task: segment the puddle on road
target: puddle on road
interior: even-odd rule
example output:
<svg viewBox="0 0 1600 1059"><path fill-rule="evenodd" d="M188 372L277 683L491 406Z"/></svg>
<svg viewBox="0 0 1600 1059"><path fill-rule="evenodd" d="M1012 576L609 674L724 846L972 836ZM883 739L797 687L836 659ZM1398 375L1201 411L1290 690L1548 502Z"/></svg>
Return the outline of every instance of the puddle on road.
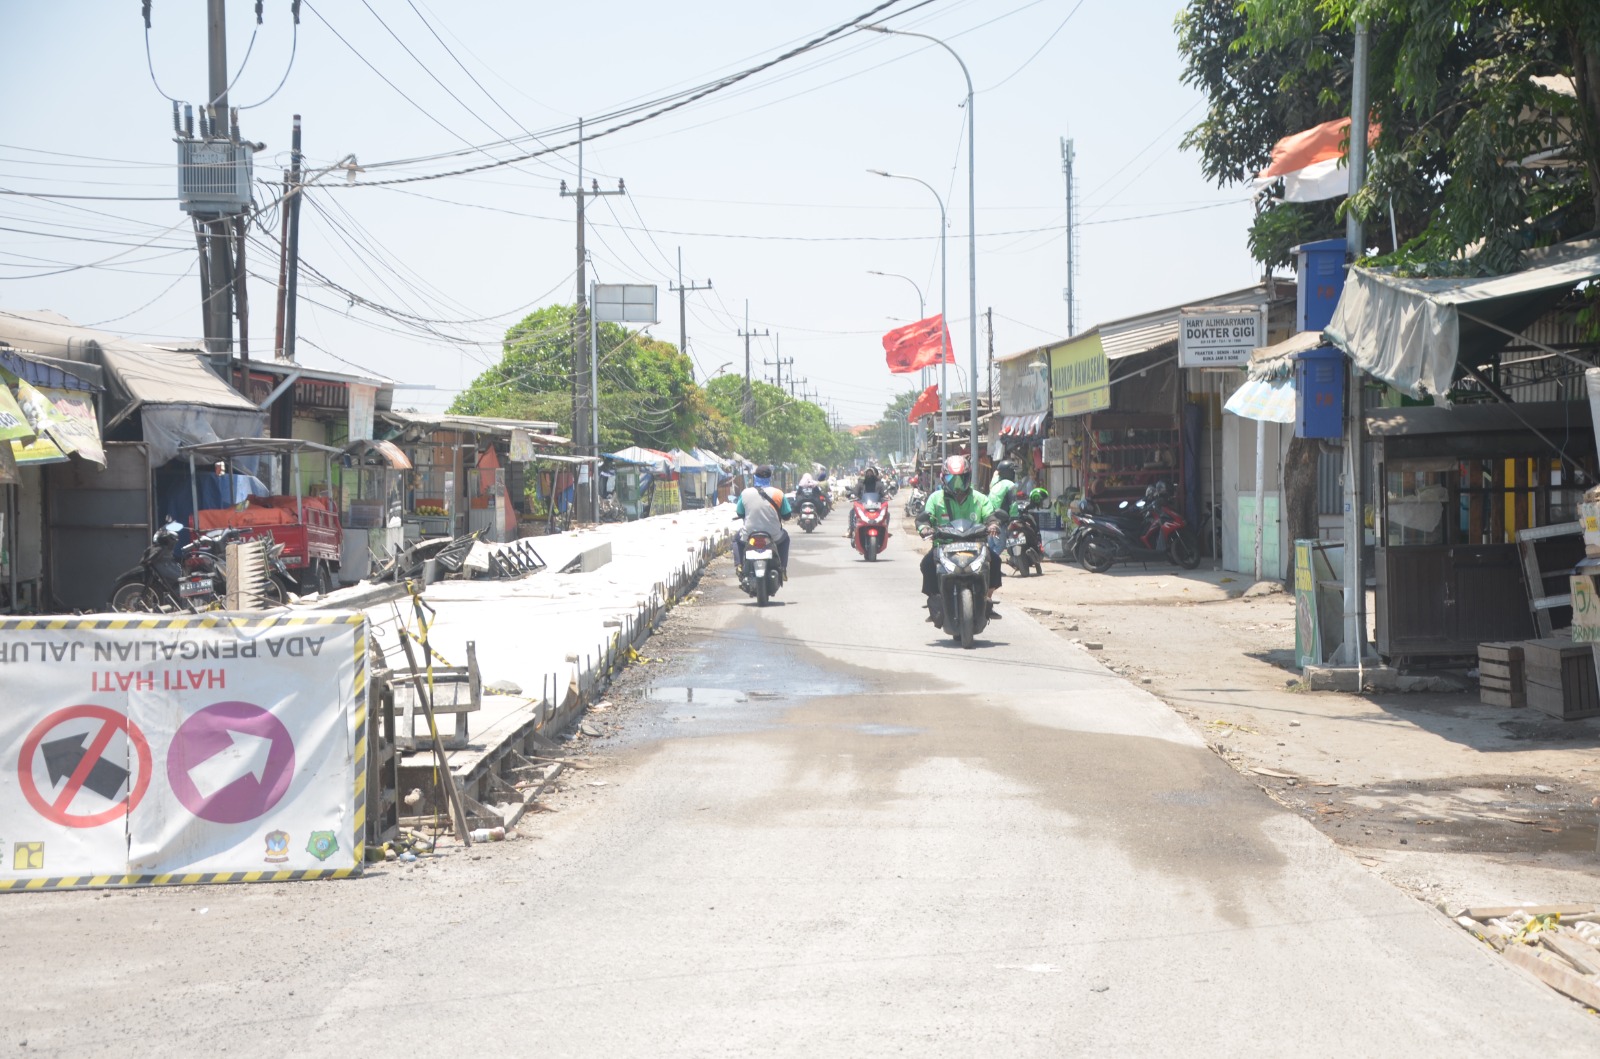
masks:
<svg viewBox="0 0 1600 1059"><path fill-rule="evenodd" d="M749 701L752 696L742 691L724 688L687 686L681 685L657 685L650 688L645 697L650 701L671 704L686 704L711 707L741 704Z"/></svg>

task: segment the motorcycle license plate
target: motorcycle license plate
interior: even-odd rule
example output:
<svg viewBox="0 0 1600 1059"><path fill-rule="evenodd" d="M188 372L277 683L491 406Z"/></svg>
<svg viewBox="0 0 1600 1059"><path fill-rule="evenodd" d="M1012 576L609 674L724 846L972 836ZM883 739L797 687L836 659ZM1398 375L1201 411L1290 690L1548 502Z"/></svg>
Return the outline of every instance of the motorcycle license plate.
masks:
<svg viewBox="0 0 1600 1059"><path fill-rule="evenodd" d="M745 553L748 560L770 560L774 554L769 550L750 550Z"/></svg>
<svg viewBox="0 0 1600 1059"><path fill-rule="evenodd" d="M214 589L212 577L185 577L179 581L179 593L181 597L188 598L212 593Z"/></svg>

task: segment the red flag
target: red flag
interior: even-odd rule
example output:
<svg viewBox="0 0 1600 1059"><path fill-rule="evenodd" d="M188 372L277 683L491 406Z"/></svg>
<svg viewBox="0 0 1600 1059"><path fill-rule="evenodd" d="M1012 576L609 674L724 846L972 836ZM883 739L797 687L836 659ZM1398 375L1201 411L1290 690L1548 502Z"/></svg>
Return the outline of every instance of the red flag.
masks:
<svg viewBox="0 0 1600 1059"><path fill-rule="evenodd" d="M946 363L954 363L941 314L893 330L884 335L882 340L889 370L893 373L908 373L941 363L941 350Z"/></svg>
<svg viewBox="0 0 1600 1059"><path fill-rule="evenodd" d="M915 423L922 415L931 414L939 410L940 404L937 384L929 386L921 393L908 414L908 422Z"/></svg>

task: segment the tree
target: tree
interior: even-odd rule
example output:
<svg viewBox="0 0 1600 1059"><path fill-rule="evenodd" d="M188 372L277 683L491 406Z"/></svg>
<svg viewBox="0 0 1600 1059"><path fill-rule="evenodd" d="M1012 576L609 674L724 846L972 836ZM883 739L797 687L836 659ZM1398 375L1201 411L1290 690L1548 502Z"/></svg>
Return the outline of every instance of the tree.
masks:
<svg viewBox="0 0 1600 1059"><path fill-rule="evenodd" d="M1183 141L1202 155L1205 172L1221 186L1242 181L1265 165L1275 139L1348 113L1351 39L1358 20L1372 30L1369 79L1372 117L1381 128L1366 186L1348 204L1379 234L1392 213L1399 243L1390 239L1387 261L1413 271L1497 273L1514 267L1523 250L1590 231L1600 219L1600 4L1584 0L1192 0L1176 22L1185 80L1208 95L1208 115ZM1310 235L1338 235L1333 203L1289 204L1266 197L1250 234L1251 252L1265 264L1286 264L1288 246Z"/></svg>
<svg viewBox="0 0 1600 1059"><path fill-rule="evenodd" d="M597 325L600 428L601 450L611 451L637 444L654 449L693 448L708 429L712 410L693 381L691 363L672 345L603 321ZM571 434L572 328L576 307L558 304L534 311L507 330L501 362L480 375L450 406L453 413L554 421Z"/></svg>
<svg viewBox="0 0 1600 1059"><path fill-rule="evenodd" d="M897 395L888 402L880 419L860 440L872 455L879 459L886 459L892 452L906 453L910 427L907 418L911 408L919 395L919 391L909 391Z"/></svg>
<svg viewBox="0 0 1600 1059"><path fill-rule="evenodd" d="M844 462L853 457L856 449L855 438L846 432L833 430L823 409L812 403L794 398L781 388L757 381L751 383L754 410L753 423L744 425L742 415L743 376L723 375L710 380L704 388L708 401L722 413L728 423L729 436L741 454L753 460L802 465L817 463L832 465Z"/></svg>

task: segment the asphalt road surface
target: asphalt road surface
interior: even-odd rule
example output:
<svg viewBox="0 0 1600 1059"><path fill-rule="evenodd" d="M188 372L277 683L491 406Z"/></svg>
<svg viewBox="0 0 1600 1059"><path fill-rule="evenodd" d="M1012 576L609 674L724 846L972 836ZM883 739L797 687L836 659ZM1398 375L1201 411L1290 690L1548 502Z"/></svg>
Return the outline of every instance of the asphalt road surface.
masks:
<svg viewBox="0 0 1600 1059"><path fill-rule="evenodd" d="M531 838L408 866L390 863L350 882L6 896L0 906L11 971L0 1009L0 1055L307 1055L390 1054L607 1056L1593 1056L1600 1053L1600 1020L1508 967L1438 913L1384 884L1217 759L1167 708L1013 609L967 652L922 622L913 541L897 536L877 565L858 560L835 518L796 542L791 582L766 610L728 587L729 564L720 561L697 603L673 617L688 653L657 682L651 708L635 713L628 745L576 781L576 793L526 824Z"/></svg>

